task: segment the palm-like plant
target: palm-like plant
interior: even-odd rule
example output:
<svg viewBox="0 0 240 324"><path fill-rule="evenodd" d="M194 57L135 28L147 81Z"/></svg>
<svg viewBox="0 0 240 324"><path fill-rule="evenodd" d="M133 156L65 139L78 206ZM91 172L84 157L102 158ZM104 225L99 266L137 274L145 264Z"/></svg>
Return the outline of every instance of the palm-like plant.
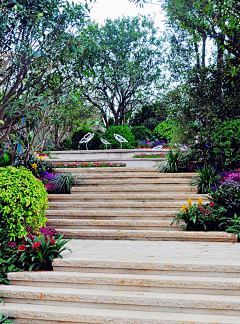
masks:
<svg viewBox="0 0 240 324"><path fill-rule="evenodd" d="M64 174L58 174L54 179L54 190L56 193L69 194L71 193L71 188L74 182L74 178L71 173L66 173Z"/></svg>
<svg viewBox="0 0 240 324"><path fill-rule="evenodd" d="M190 185L193 186L197 186L197 191L200 195L201 194L209 193L212 187L217 186L219 182L221 177L214 168L210 165L206 165L201 169L199 169L195 171L199 174L197 176L193 177L191 182Z"/></svg>

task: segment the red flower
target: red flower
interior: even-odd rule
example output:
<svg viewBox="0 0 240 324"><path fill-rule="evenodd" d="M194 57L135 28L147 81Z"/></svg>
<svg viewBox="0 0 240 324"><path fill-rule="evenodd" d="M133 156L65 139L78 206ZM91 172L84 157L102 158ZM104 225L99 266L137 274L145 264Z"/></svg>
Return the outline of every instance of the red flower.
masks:
<svg viewBox="0 0 240 324"><path fill-rule="evenodd" d="M52 239L48 239L47 242L47 244L50 240L52 246L53 245L56 243L56 240Z"/></svg>
<svg viewBox="0 0 240 324"><path fill-rule="evenodd" d="M200 209L201 211L204 210L204 207L201 207Z"/></svg>
<svg viewBox="0 0 240 324"><path fill-rule="evenodd" d="M18 251L22 251L26 250L26 245L22 244L24 245L19 246Z"/></svg>
<svg viewBox="0 0 240 324"><path fill-rule="evenodd" d="M39 248L41 244L41 242L36 242L32 244L32 247L35 249L39 249Z"/></svg>
<svg viewBox="0 0 240 324"><path fill-rule="evenodd" d="M212 201L210 204L210 207L213 207L214 205L214 203Z"/></svg>

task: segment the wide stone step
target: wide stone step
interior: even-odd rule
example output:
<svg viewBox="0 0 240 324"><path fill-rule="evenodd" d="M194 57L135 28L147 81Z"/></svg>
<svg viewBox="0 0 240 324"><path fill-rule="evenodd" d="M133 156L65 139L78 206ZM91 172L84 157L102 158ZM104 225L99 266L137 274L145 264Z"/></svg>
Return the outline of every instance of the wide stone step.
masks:
<svg viewBox="0 0 240 324"><path fill-rule="evenodd" d="M167 193L143 193L139 194L135 193L112 193L110 194L102 192L101 193L96 193L92 194L88 193L56 194L48 194L48 200L51 201L105 201L109 201L109 200L113 201L122 200L122 201L131 200L135 201L136 200L141 202L144 201L154 201L154 202L166 200L167 201L172 200L170 201L179 200L185 200L189 199L194 200L196 204L198 199L200 198L207 202L209 200L202 195L194 193L181 193L177 192L177 193L173 192Z"/></svg>
<svg viewBox="0 0 240 324"><path fill-rule="evenodd" d="M156 178L158 177L150 178L115 178L114 176L111 178L105 177L101 179L97 179L84 178L75 176L75 184L90 185L99 185L103 186L110 185L125 185L146 184L166 184L170 185L175 184L188 184L190 183L190 179L186 178Z"/></svg>
<svg viewBox="0 0 240 324"><path fill-rule="evenodd" d="M177 313L182 312L186 313L228 315L240 316L240 296L226 296L203 294L160 293L156 292L144 292L124 290L120 291L89 289L43 287L21 286L10 285L8 286L2 286L1 289L5 302L40 305L68 306L72 307L93 308L123 309L130 310Z"/></svg>
<svg viewBox="0 0 240 324"><path fill-rule="evenodd" d="M129 220L132 219L145 219L149 220L153 219L164 220L172 220L174 215L177 213L173 210L165 210L167 211L160 210L156 211L150 210L139 211L133 210L118 210L117 212L113 209L110 210L106 209L93 209L89 210L80 208L78 209L65 210L57 209L55 210L51 209L46 211L46 215L48 219L77 219L123 219Z"/></svg>
<svg viewBox="0 0 240 324"><path fill-rule="evenodd" d="M188 193L189 192L196 193L197 191L197 187L191 187L187 184L183 185L177 184L170 184L172 185L164 184L156 184L152 185L144 184L137 184L133 185L129 184L130 185L112 185L104 186L98 185L100 186L88 185L80 185L72 187L71 192L73 193L77 193L81 192L86 193L88 192L93 193L102 192L106 193L119 192L132 192L140 194L147 192L155 193L156 194L160 192L166 193L171 192L184 192Z"/></svg>
<svg viewBox="0 0 240 324"><path fill-rule="evenodd" d="M108 167L103 167L101 168L54 168L54 172L62 173L64 172L68 172L76 174L82 174L87 176L104 175L105 173L105 176L111 175L115 175L117 177L121 176L126 177L126 176L133 177L147 177L170 178L187 178L189 179L198 174L196 172L178 173L167 173L157 172L157 168L139 168L117 167L112 168Z"/></svg>
<svg viewBox="0 0 240 324"><path fill-rule="evenodd" d="M133 275L137 274L142 275L176 276L199 277L237 278L240 278L240 266L238 261L234 263L230 260L219 261L212 258L207 262L203 260L192 260L188 256L183 257L179 260L166 261L164 257L161 257L161 262L157 261L138 261L120 260L115 257L115 258L103 260L97 259L97 256L86 259L81 257L81 251L80 254L77 258L76 254L69 259L54 259L54 271L66 272L95 273L120 274L129 274ZM151 256L149 253L149 260Z"/></svg>
<svg viewBox="0 0 240 324"><path fill-rule="evenodd" d="M77 220L67 219L69 220L63 219L51 219L53 220L48 220L47 225L52 226L57 229L61 228L68 229L116 229L114 230L121 229L143 229L150 230L148 229L159 230L169 230L173 231L175 230L179 230L177 225L171 225L171 221L144 220Z"/></svg>
<svg viewBox="0 0 240 324"><path fill-rule="evenodd" d="M35 323L44 324L55 324L59 323L74 324L130 324L181 324L194 324L192 323L201 324L239 324L239 316L210 315L196 314L171 313L163 312L133 311L129 310L103 309L85 308L67 307L63 306L59 307L46 305L30 305L15 303L9 303L5 305L0 305L0 310L4 315L14 317L17 319L17 323L22 324L31 324Z"/></svg>
<svg viewBox="0 0 240 324"><path fill-rule="evenodd" d="M141 240L170 241L182 241L205 242L237 242L238 238L237 234L232 235L232 234L224 232L196 232L176 231L168 230L170 231L154 230L123 230L85 229L72 229L58 228L57 230L58 234L63 234L67 238L90 239L107 239L114 240L112 239L131 240Z"/></svg>
<svg viewBox="0 0 240 324"><path fill-rule="evenodd" d="M95 289L144 291L166 293L179 293L196 294L240 296L240 278L199 277L179 276L172 276L125 274L97 273L60 272L15 272L7 274L11 285L26 286L64 288Z"/></svg>
<svg viewBox="0 0 240 324"><path fill-rule="evenodd" d="M178 208L179 210L182 205L186 204L186 198L185 200L161 201L163 202L149 201L127 201L123 200L111 201L86 201L82 202L76 201L59 201L49 202L48 205L50 209L75 209L79 208L84 209L92 209L96 208L113 209L114 207L116 214L120 208L120 210L125 209L125 210L129 209L133 209L138 210L143 212L146 210L157 210L164 209L169 210L173 209L176 213Z"/></svg>

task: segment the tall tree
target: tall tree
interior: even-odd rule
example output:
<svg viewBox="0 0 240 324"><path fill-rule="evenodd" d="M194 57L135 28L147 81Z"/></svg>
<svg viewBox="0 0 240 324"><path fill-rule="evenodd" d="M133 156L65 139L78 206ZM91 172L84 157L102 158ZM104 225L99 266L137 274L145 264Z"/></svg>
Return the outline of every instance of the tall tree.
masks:
<svg viewBox="0 0 240 324"><path fill-rule="evenodd" d="M84 76L80 73L79 76L81 91L86 100L100 111L108 128L108 116L110 112L114 117L116 126L124 124L125 116L128 112L133 110L141 103L149 101L151 97L155 95L157 86L160 82L162 57L162 42L157 33L157 29L154 28L154 22L149 18L143 17L125 18L114 20L107 20L103 27L90 28L88 32L92 35L94 32L100 46L97 60L93 67L94 75Z"/></svg>
<svg viewBox="0 0 240 324"><path fill-rule="evenodd" d="M46 97L55 97L60 91L63 95L64 88L69 91L68 79L73 79L72 64L77 64L78 70L81 69L81 60L88 51L87 40L84 43L81 38L87 12L85 6L72 3L70 4L64 0L2 0L0 7L0 66L2 66L0 77L0 144L6 139L14 127L16 132L19 128L19 122L20 118L25 117L29 118L33 110L40 109L47 109ZM59 84L56 86L56 78Z"/></svg>

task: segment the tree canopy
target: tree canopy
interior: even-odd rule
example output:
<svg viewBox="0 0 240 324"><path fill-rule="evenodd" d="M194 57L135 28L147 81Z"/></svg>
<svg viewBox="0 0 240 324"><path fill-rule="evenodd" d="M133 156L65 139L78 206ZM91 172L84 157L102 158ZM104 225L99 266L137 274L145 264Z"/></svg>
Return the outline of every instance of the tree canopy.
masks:
<svg viewBox="0 0 240 324"><path fill-rule="evenodd" d="M158 36L152 20L146 17L124 17L116 20L107 20L104 26L100 27L89 27L89 33L94 34L97 42L100 46L98 54L98 58L93 66L94 75L84 76L80 73L79 75L81 91L84 98L101 112L107 126L109 112L114 115L115 124L120 125L124 124L125 115L130 111L134 110L140 104L150 100L155 94L156 87L160 82L161 73L162 53L161 40Z"/></svg>

